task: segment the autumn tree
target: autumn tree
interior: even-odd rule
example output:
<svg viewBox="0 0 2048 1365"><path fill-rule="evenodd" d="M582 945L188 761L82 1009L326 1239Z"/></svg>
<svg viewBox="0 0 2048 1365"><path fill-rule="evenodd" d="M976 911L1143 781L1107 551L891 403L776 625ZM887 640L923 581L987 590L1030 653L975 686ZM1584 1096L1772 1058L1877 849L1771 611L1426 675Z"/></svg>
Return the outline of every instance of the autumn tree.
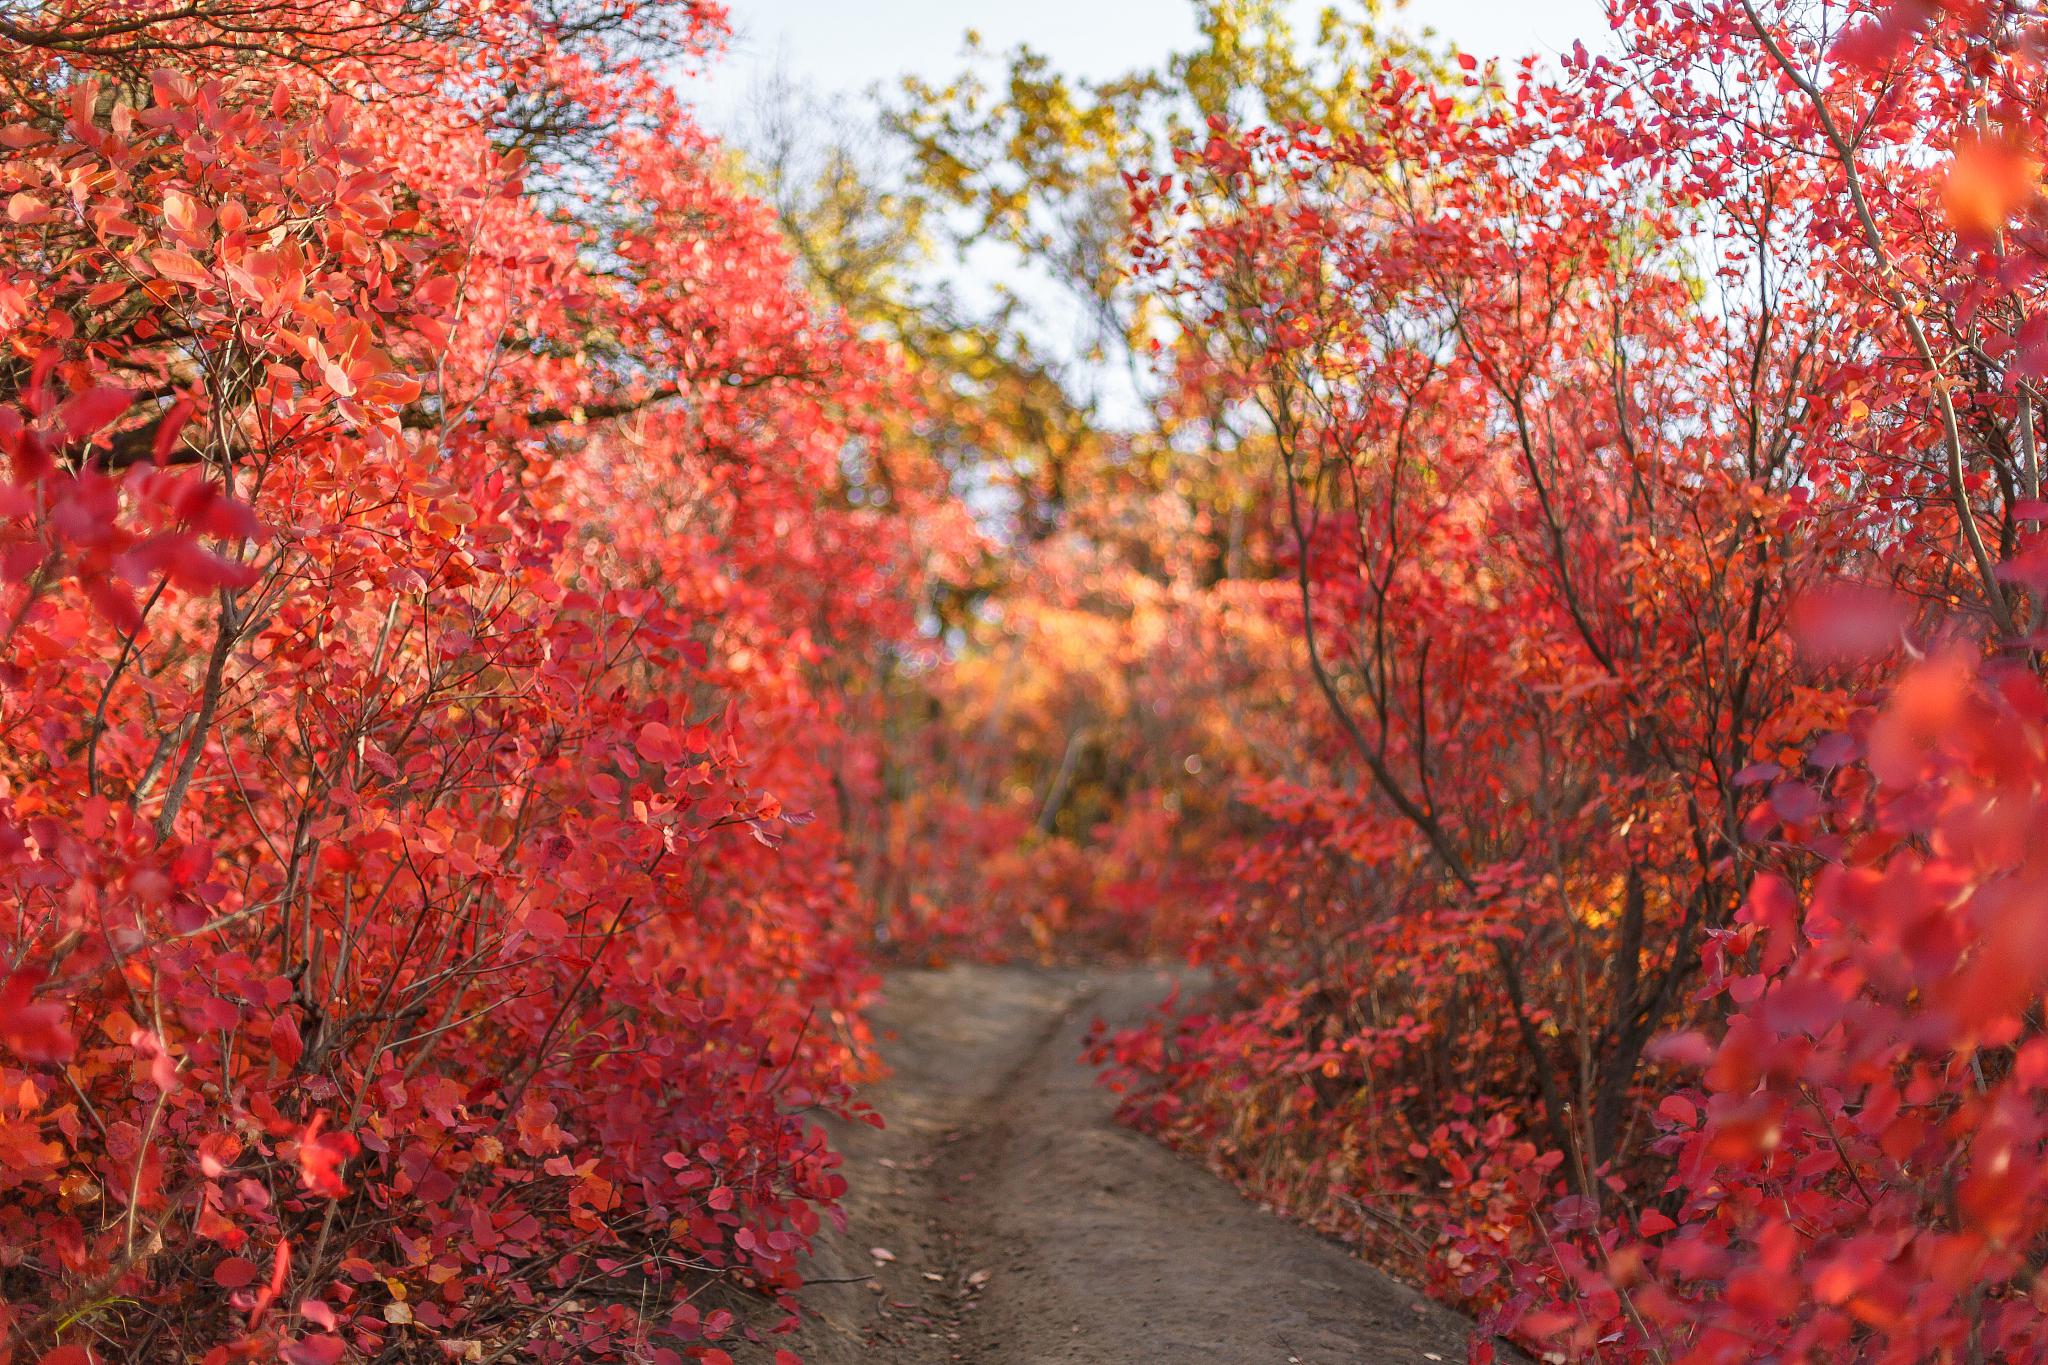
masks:
<svg viewBox="0 0 2048 1365"><path fill-rule="evenodd" d="M716 5L332 6L42 6L7 19L0 362L0 616L6 637L0 775L0 1359L420 1358L449 1347L481 1357L719 1359L734 1314L699 1297L711 1281L786 1294L807 1238L844 1185L809 1111L846 1108L864 1062L865 926L830 810L870 796L857 692L842 661L915 645L913 531L930 495L872 507L849 497L843 455L902 400L890 360L800 293L770 211L741 191L651 62L706 60L723 24ZM809 857L774 852L799 829Z"/></svg>
<svg viewBox="0 0 2048 1365"><path fill-rule="evenodd" d="M2025 733L2034 697L2036 451L2031 247L2039 147L2029 21L2010 11L1740 4L1620 8L1621 56L1436 79L1386 66L1350 127L1221 118L1169 176L1134 172L1144 266L1176 318L1174 372L1259 418L1286 496L1302 647L1330 729L1366 790L1334 764L1324 788L1274 790L1291 837L1262 862L1273 891L1247 903L1238 1009L1118 1040L1109 1053L1153 1082L1133 1112L1226 1158L1292 1204L1501 1309L1495 1321L1587 1357L1748 1360L1761 1340L1847 1359L2032 1358L2029 1181L2038 1156L2020 1019L2041 978L1991 900L1946 901L1917 878L1952 874L1970 888L2031 876L2013 845L1961 844L1907 809L2032 817L2024 789L1988 797L1971 738L1935 739L1942 724ZM1898 657L1960 640L2005 662L1976 684L1967 669L1909 674L1890 710L1865 709ZM1872 956L1900 952L1930 997L1894 994ZM1872 908L1859 877L1920 888ZM1351 962L1312 940L1349 920ZM1704 1092L1667 1093L1705 1060Z"/></svg>

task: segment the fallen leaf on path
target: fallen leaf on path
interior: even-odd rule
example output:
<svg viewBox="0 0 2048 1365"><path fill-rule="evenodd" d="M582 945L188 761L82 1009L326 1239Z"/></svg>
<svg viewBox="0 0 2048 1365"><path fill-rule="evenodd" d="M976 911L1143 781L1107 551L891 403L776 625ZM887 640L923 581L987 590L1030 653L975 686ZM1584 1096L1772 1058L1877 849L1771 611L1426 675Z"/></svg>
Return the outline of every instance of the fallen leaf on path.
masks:
<svg viewBox="0 0 2048 1365"><path fill-rule="evenodd" d="M887 1248L879 1247L872 1247L869 1253L874 1260L881 1262L892 1262L896 1260L895 1254Z"/></svg>
<svg viewBox="0 0 2048 1365"><path fill-rule="evenodd" d="M969 1274L966 1282L970 1288L978 1288L986 1284L991 1277L991 1271L984 1269L978 1269Z"/></svg>

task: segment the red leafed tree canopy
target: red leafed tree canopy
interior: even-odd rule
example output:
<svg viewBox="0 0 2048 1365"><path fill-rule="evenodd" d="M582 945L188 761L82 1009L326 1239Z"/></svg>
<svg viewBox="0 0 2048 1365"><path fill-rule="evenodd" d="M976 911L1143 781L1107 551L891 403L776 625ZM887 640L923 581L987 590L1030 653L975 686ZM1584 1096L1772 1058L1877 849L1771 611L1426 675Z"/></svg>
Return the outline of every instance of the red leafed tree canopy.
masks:
<svg viewBox="0 0 2048 1365"><path fill-rule="evenodd" d="M887 512L852 506L840 470L900 381L886 357L800 293L775 228L640 53L691 63L722 30L716 5L159 4L50 6L6 25L4 321L0 874L7 908L0 965L0 1358L95 1342L101 1359L334 1361L391 1355L427 1338L564 1360L707 1351L733 1315L700 1308L707 1277L780 1294L843 1182L806 1111L846 1109L866 1058L859 1006L872 985L832 828L812 827L804 858L776 851L811 811L863 795L861 662L915 644L913 583L949 530L909 470ZM617 1307L562 1313L595 1283Z"/></svg>
<svg viewBox="0 0 2048 1365"><path fill-rule="evenodd" d="M1094 1040L1127 1119L1476 1316L1472 1351L1628 1363L2048 1361L2048 514L2040 452L2048 371L2048 23L2012 0L1619 0L1597 51L1503 66L1334 17L1306 36L1263 0L1197 0L1195 46L1154 71L1087 83L1022 50L999 81L910 86L877 114L888 157L773 134L737 153L702 129L688 95L730 25L710 0L53 0L0 13L0 1364L777 1359L814 1241L848 1186L820 1118L882 1122L859 1097L879 1069L865 1015L888 961L1184 957L1201 983L1146 1024ZM979 313L946 284L943 242L998 251L1078 306L1080 342L1051 343L1024 290Z"/></svg>

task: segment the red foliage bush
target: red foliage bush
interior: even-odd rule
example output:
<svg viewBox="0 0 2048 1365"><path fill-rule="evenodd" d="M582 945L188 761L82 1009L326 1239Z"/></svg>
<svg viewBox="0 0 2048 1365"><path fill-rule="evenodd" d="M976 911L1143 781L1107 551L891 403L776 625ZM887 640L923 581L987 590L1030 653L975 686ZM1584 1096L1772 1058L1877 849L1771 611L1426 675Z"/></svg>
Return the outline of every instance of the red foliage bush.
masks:
<svg viewBox="0 0 2048 1365"><path fill-rule="evenodd" d="M283 0L272 6L45 10L0 43L11 108L0 138L0 326L0 639L0 1360L342 1358L719 1359L734 1316L695 1297L714 1278L781 1294L844 1182L809 1113L846 1110L866 1063L864 931L830 820L810 826L802 859L773 848L816 810L863 798L860 676L840 662L911 642L913 485L885 512L855 506L842 458L894 384L890 364L798 294L768 213L721 177L718 152L635 56L702 50L719 32L716 6L332 6Z"/></svg>
<svg viewBox="0 0 2048 1365"><path fill-rule="evenodd" d="M1510 1310L1525 1331L1604 1358L1730 1362L1754 1359L1760 1347L1812 1359L2021 1361L2048 1357L2048 1320L2037 1305L2048 1235L2048 1052L2040 1014L2048 957L2040 911L2048 799L2048 691L2031 669L1950 659L1909 673L1883 709L1856 715L1834 750L1844 759L1824 797L1826 830L1813 840L1826 862L1806 896L1774 877L1758 880L1733 924L1714 938L1703 985L1724 1019L1713 1035L1677 1033L1662 1048L1698 1078L1658 1103L1656 1144L1673 1162L1669 1184L1642 1208L1543 1207L1539 1182L1523 1180L1520 1191L1556 1231L1554 1261L1512 1267Z"/></svg>
<svg viewBox="0 0 2048 1365"><path fill-rule="evenodd" d="M1490 1329L1581 1359L2038 1360L2042 1248L2033 831L2038 815L2040 233L2038 21L2011 8L1734 4L1620 6L1618 58L1575 58L1559 76L1391 60L1376 73L1355 128L1234 128L1220 118L1167 176L1133 174L1139 270L1176 327L1161 348L1181 382L1258 424L1292 537L1306 763L1268 767L1242 794L1272 821L1196 946L1222 980L1205 1009L1100 1043L1130 1095L1126 1112L1283 1205L1486 1312ZM1953 640L1995 662L1892 672L1900 643L1939 655Z"/></svg>

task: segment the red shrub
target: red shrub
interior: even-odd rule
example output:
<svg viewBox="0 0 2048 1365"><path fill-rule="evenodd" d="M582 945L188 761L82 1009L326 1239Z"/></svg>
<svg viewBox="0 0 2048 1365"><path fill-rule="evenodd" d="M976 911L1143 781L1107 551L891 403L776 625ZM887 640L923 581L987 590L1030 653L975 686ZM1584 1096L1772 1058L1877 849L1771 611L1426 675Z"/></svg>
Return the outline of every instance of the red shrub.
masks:
<svg viewBox="0 0 2048 1365"><path fill-rule="evenodd" d="M514 5L449 11L278 5L227 35L181 10L104 51L12 38L0 55L17 102L0 143L0 192L13 226L0 253L0 455L0 896L0 1361L92 1347L102 1359L439 1358L448 1350L576 1360L705 1353L733 1320L691 1300L708 1277L782 1293L843 1180L808 1112L846 1109L865 1062L863 929L828 820L796 860L772 849L859 767L861 695L839 663L911 638L910 487L887 515L837 497L841 453L894 380L889 365L797 294L767 212L719 178L716 149L629 57L657 31L701 45L719 16L695 3L628 9L563 35Z"/></svg>

